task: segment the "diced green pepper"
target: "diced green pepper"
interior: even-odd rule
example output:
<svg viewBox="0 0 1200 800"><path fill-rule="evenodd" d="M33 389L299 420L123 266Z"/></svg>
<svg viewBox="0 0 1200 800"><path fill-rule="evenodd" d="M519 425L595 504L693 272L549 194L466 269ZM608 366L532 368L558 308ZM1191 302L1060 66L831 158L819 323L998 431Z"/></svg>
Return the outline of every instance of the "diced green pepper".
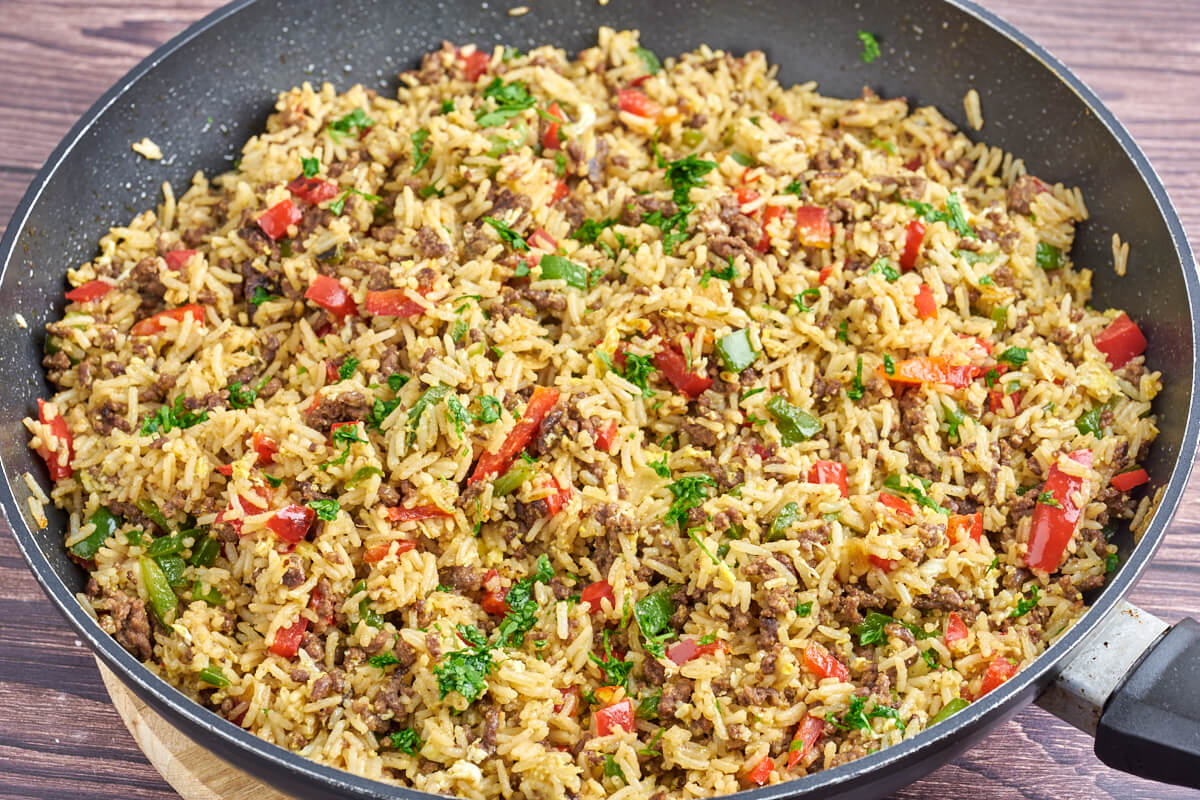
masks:
<svg viewBox="0 0 1200 800"><path fill-rule="evenodd" d="M223 673L220 668L210 664L199 672L198 676L201 681L210 685L220 688L224 688L229 686L231 682Z"/></svg>
<svg viewBox="0 0 1200 800"><path fill-rule="evenodd" d="M166 555L154 559L163 572L167 579L169 584L174 588L178 588L186 583L184 576L186 565L181 557L174 555Z"/></svg>
<svg viewBox="0 0 1200 800"><path fill-rule="evenodd" d="M532 478L536 471L535 464L520 458L504 473L493 480L493 495L501 497L506 496L516 491L519 487Z"/></svg>
<svg viewBox="0 0 1200 800"><path fill-rule="evenodd" d="M583 267L561 256L555 255L547 255L542 257L540 261L541 275L542 279L562 279L571 287L586 291L588 287L588 271Z"/></svg>
<svg viewBox="0 0 1200 800"><path fill-rule="evenodd" d="M1036 262L1039 267L1046 271L1051 271L1058 270L1062 265L1061 260L1062 254L1060 249L1043 241L1039 241L1036 248Z"/></svg>
<svg viewBox="0 0 1200 800"><path fill-rule="evenodd" d="M202 567L209 567L214 564L221 548L219 541L214 537L210 536L206 536L197 542L194 546L190 562L193 566Z"/></svg>
<svg viewBox="0 0 1200 800"><path fill-rule="evenodd" d="M94 527L94 531L85 539L75 543L70 547L70 551L79 558L86 559L92 559L106 540L114 534L119 524L119 520L105 507L101 507L90 517L89 521Z"/></svg>
<svg viewBox="0 0 1200 800"><path fill-rule="evenodd" d="M203 601L212 606L224 606L225 599L222 593L214 587L208 587L207 592L202 588L206 585L198 580L194 582L191 597L192 601Z"/></svg>
<svg viewBox="0 0 1200 800"><path fill-rule="evenodd" d="M750 342L748 330L742 329L728 334L720 338L716 344L716 348L726 368L732 372L740 372L754 363L758 356Z"/></svg>
<svg viewBox="0 0 1200 800"><path fill-rule="evenodd" d="M157 559L165 556L178 554L183 548L183 537L182 533L178 533L156 538L146 547L146 554L153 558Z"/></svg>
<svg viewBox="0 0 1200 800"><path fill-rule="evenodd" d="M789 446L809 439L823 429L823 425L819 419L788 403L780 397L774 396L767 404L767 408L774 418L781 435L783 446Z"/></svg>
<svg viewBox="0 0 1200 800"><path fill-rule="evenodd" d="M944 705L929 721L926 727L931 726L948 718L954 714L966 708L970 703L963 698L954 698Z"/></svg>
<svg viewBox="0 0 1200 800"><path fill-rule="evenodd" d="M136 506L144 515L158 526L165 532L171 531L171 525L156 503L147 499L141 499L136 502Z"/></svg>
<svg viewBox="0 0 1200 800"><path fill-rule="evenodd" d="M147 594L152 612L165 625L169 625L174 621L177 611L177 599L169 580L161 566L155 560L142 554L139 558L139 566L144 587Z"/></svg>

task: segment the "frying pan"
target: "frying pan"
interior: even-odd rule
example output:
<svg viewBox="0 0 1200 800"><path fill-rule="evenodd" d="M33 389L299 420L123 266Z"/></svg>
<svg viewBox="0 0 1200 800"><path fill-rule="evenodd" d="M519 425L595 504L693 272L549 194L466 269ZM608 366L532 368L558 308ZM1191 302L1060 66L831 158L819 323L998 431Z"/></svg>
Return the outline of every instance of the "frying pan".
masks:
<svg viewBox="0 0 1200 800"><path fill-rule="evenodd" d="M1170 629L1122 600L1160 543L1185 487L1200 425L1196 365L1200 287L1181 222L1147 160L1109 110L1055 58L991 13L961 0L860 0L852 4L839 0L735 0L541 4L528 16L509 17L506 4L441 0L436 5L365 0L240 0L205 18L148 57L96 103L55 150L23 198L0 246L0 307L23 315L27 330L9 313L0 318L0 385L0 505L37 580L79 635L138 696L188 736L241 769L297 798L417 798L429 795L350 776L266 743L201 707L146 669L98 627L73 598L87 576L67 559L62 543L65 515L51 510L49 527L39 531L28 517L24 471L48 483L44 467L29 450L21 421L49 391L40 367L45 323L61 315L65 267L89 259L105 230L155 202L162 179L183 186L196 168L213 174L228 169L239 144L263 126L277 92L305 80L347 87L355 81L390 93L397 74L443 41L526 48L549 43L573 52L593 44L598 26L641 29L643 44L666 56L706 44L736 52L764 49L785 85L816 78L825 94L851 96L868 84L883 96L906 96L914 104L934 104L962 127L961 99L969 87L981 94L988 142L1023 157L1033 175L1082 187L1092 214L1075 241L1075 261L1098 267L1094 306L1122 306L1139 322L1149 339L1147 361L1164 372L1165 388L1154 404L1162 430L1146 468L1161 499L1144 534L1117 533L1120 567L1083 618L1028 668L960 713L907 741L832 770L745 793L746 799L872 797L891 792L950 760L1033 699L1096 736L1096 753L1108 764L1147 777L1200 787L1200 625L1188 618ZM1114 230L1132 245L1131 274L1118 282L1105 269ZM129 143L149 134L173 158L152 168L128 155ZM860 62L856 34L861 29L879 35L884 55L870 65Z"/></svg>

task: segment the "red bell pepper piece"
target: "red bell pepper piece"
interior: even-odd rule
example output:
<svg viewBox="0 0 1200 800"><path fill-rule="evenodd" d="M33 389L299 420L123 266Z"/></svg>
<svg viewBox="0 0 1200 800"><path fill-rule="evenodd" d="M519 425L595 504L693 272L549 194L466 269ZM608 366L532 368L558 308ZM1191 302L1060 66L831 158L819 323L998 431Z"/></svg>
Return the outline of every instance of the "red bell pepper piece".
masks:
<svg viewBox="0 0 1200 800"><path fill-rule="evenodd" d="M305 505L291 504L276 512L266 524L281 540L291 543L296 543L304 539L316 516L314 510Z"/></svg>
<svg viewBox="0 0 1200 800"><path fill-rule="evenodd" d="M896 495L886 492L880 492L878 496L878 501L900 516L910 519L913 517L913 510L911 504L906 500Z"/></svg>
<svg viewBox="0 0 1200 800"><path fill-rule="evenodd" d="M632 704L628 697L620 701L604 707L595 712L595 717L598 736L606 736L618 730L629 732L634 730L635 726Z"/></svg>
<svg viewBox="0 0 1200 800"><path fill-rule="evenodd" d="M736 189L736 197L740 208L748 205L760 197L759 193L756 191L744 186L741 186Z"/></svg>
<svg viewBox="0 0 1200 800"><path fill-rule="evenodd" d="M273 206L258 217L256 221L259 226L266 235L274 241L286 235L289 226L300 222L302 218L302 213L288 198Z"/></svg>
<svg viewBox="0 0 1200 800"><path fill-rule="evenodd" d="M1074 534L1082 513L1082 507L1076 506L1071 497L1083 490L1083 480L1062 471L1056 462L1050 469L1042 491L1034 508L1027 555L1025 561L1028 566L1048 572L1057 569L1068 544ZM1088 467L1092 466L1092 452L1086 448L1068 454L1068 458Z"/></svg>
<svg viewBox="0 0 1200 800"><path fill-rule="evenodd" d="M188 304L186 305L163 311L141 320L133 325L130 332L136 336L148 336L167 330L163 320L169 319L178 322L182 322L184 318L189 316L197 323L202 326L204 321L204 308L197 304Z"/></svg>
<svg viewBox="0 0 1200 800"><path fill-rule="evenodd" d="M242 516L257 514L265 511L268 507L267 492L261 487L256 487L254 498L239 494L238 499L242 508ZM243 524L243 518L228 519L228 515L234 510L232 504L219 513L213 524L221 524L227 521L237 534L241 535Z"/></svg>
<svg viewBox="0 0 1200 800"><path fill-rule="evenodd" d="M582 692L579 686L574 685L559 690L562 696L562 700L554 705L554 712L563 714L567 716L574 717L579 710L582 704Z"/></svg>
<svg viewBox="0 0 1200 800"><path fill-rule="evenodd" d="M787 770L791 770L801 761L822 735L826 721L819 717L808 715L799 725L788 749Z"/></svg>
<svg viewBox="0 0 1200 800"><path fill-rule="evenodd" d="M639 89L628 88L619 90L618 95L618 106L620 110L645 118L654 118L660 115L662 111L661 105L649 98Z"/></svg>
<svg viewBox="0 0 1200 800"><path fill-rule="evenodd" d="M590 613L597 613L602 611L602 600L607 599L610 607L615 608L615 596L613 588L607 580L602 580L590 584L582 590L580 597L581 603L588 605Z"/></svg>
<svg viewBox="0 0 1200 800"><path fill-rule="evenodd" d="M807 483L832 484L838 486L841 496L848 497L848 476L847 467L844 463L820 460L813 464L807 475Z"/></svg>
<svg viewBox="0 0 1200 800"><path fill-rule="evenodd" d="M968 536L978 545L981 541L983 530L982 512L977 512L969 515L950 515L947 525L947 534L952 544L961 540L964 536Z"/></svg>
<svg viewBox="0 0 1200 800"><path fill-rule="evenodd" d="M1149 476L1147 472L1144 468L1136 468L1131 470L1114 475L1110 482L1112 486L1122 492L1128 492L1134 488L1149 482Z"/></svg>
<svg viewBox="0 0 1200 800"><path fill-rule="evenodd" d="M543 250L550 253L555 252L558 248L558 243L548 232L541 228L537 228L530 236L528 240L529 245Z"/></svg>
<svg viewBox="0 0 1200 800"><path fill-rule="evenodd" d="M573 493L571 487L562 488L555 477L550 479L556 491L552 494L544 498L547 504L548 516L552 517L564 508L569 501Z"/></svg>
<svg viewBox="0 0 1200 800"><path fill-rule="evenodd" d="M810 640L805 648L804 655L805 667L820 679L833 678L843 682L848 681L850 676L849 671L841 661L834 656L821 644Z"/></svg>
<svg viewBox="0 0 1200 800"><path fill-rule="evenodd" d="M674 387L687 397L694 400L713 384L713 380L705 375L689 372L684 358L681 352L670 346L665 346L654 355L654 364Z"/></svg>
<svg viewBox="0 0 1200 800"><path fill-rule="evenodd" d="M269 465L273 463L274 454L278 452L278 445L271 439L260 432L254 432L252 436L252 448L256 451L257 463L261 465Z"/></svg>
<svg viewBox="0 0 1200 800"><path fill-rule="evenodd" d="M923 320L932 319L937 319L937 304L930 288L927 284L922 283L919 288L914 300L915 305L918 317Z"/></svg>
<svg viewBox="0 0 1200 800"><path fill-rule="evenodd" d="M192 257L196 255L198 251L188 249L168 251L163 257L169 269L176 271L181 271Z"/></svg>
<svg viewBox="0 0 1200 800"><path fill-rule="evenodd" d="M287 184L287 190L296 197L309 203L315 205L333 198L339 194L339 188L336 183L316 178L309 178L301 176L296 178Z"/></svg>
<svg viewBox="0 0 1200 800"><path fill-rule="evenodd" d="M770 222L776 219L781 218L784 212L784 208L779 206L769 206L764 209L762 224L762 235L755 248L759 253L766 253L770 247L770 237L767 231L767 227ZM753 193L756 198L758 193Z"/></svg>
<svg viewBox="0 0 1200 800"><path fill-rule="evenodd" d="M364 561L368 563L376 563L386 558L389 554L394 553L398 556L406 552L413 550L416 546L415 542L407 540L396 540L383 544L373 546L364 550Z"/></svg>
<svg viewBox="0 0 1200 800"><path fill-rule="evenodd" d="M745 777L748 782L758 786L762 786L766 784L775 768L775 764L770 756L765 756L748 770Z"/></svg>
<svg viewBox="0 0 1200 800"><path fill-rule="evenodd" d="M537 432L545 416L558 401L559 393L556 388L537 386L534 391L521 418L507 436L499 451L494 454L484 452L478 460L468 483L501 474L507 470L516 456L523 451L530 440Z"/></svg>
<svg viewBox="0 0 1200 800"><path fill-rule="evenodd" d="M1119 369L1134 357L1144 352L1147 345L1146 339L1136 324L1123 312L1092 340L1098 350L1105 354L1108 363L1112 369Z"/></svg>
<svg viewBox="0 0 1200 800"><path fill-rule="evenodd" d="M819 269L818 280L818 284L823 285L831 275L834 269L834 265L829 265Z"/></svg>
<svg viewBox="0 0 1200 800"><path fill-rule="evenodd" d="M693 659L723 651L728 653L728 644L723 640L716 640L710 643L700 644L696 637L687 637L680 640L667 649L667 657L677 665L681 665Z"/></svg>
<svg viewBox="0 0 1200 800"><path fill-rule="evenodd" d="M896 568L896 560L882 558L873 554L868 554L868 560L870 564L884 572L889 572Z"/></svg>
<svg viewBox="0 0 1200 800"><path fill-rule="evenodd" d="M52 416L45 401L38 399L39 419L46 433L42 436L54 439L56 445L53 452L46 443L38 447L36 451L45 461L51 479L55 481L71 477L74 473L71 464L74 455L73 438L65 420L57 410L57 406L51 406L54 410Z"/></svg>
<svg viewBox="0 0 1200 800"><path fill-rule="evenodd" d="M802 245L823 249L828 249L832 247L833 230L828 218L828 212L826 208L813 206L799 206L796 212L796 218L797 232Z"/></svg>
<svg viewBox="0 0 1200 800"><path fill-rule="evenodd" d="M983 680L976 698L978 699L1008 680L1018 671L1018 666L1004 657L997 656L989 665L984 675Z"/></svg>
<svg viewBox="0 0 1200 800"><path fill-rule="evenodd" d="M877 371L879 376L892 382L913 384L930 383L946 384L955 388L964 388L983 372L982 368L971 365L951 365L941 356L904 359L894 362L894 373L889 375L880 367Z"/></svg>
<svg viewBox="0 0 1200 800"><path fill-rule="evenodd" d="M65 293L65 297L68 301L77 302L90 302L98 299L104 296L115 287L111 284L102 280L97 279L88 282Z"/></svg>
<svg viewBox="0 0 1200 800"><path fill-rule="evenodd" d="M270 652L285 658L293 658L298 651L300 644L307 629L308 621L307 617L301 616L297 621L287 628L281 628L276 631L273 641L269 648Z"/></svg>
<svg viewBox="0 0 1200 800"><path fill-rule="evenodd" d="M436 518L453 518L453 513L431 504L410 507L396 506L387 508L387 517L389 521L395 523Z"/></svg>
<svg viewBox="0 0 1200 800"><path fill-rule="evenodd" d="M547 110L547 115L555 121L549 121L543 134L542 139L543 150L555 150L560 149L561 145L559 137L559 126L566 123L566 118L557 102L552 102Z"/></svg>
<svg viewBox="0 0 1200 800"><path fill-rule="evenodd" d="M309 608L318 613L319 620L326 625L332 624L334 617L334 613L332 604L326 605L326 592L321 583L318 583L314 588L310 597Z"/></svg>
<svg viewBox="0 0 1200 800"><path fill-rule="evenodd" d="M951 612L948 616L946 624L946 630L944 638L946 645L969 637L969 630L959 615L955 612Z"/></svg>
<svg viewBox="0 0 1200 800"><path fill-rule="evenodd" d="M477 49L467 56L459 52L459 58L464 61L463 70L465 79L469 82L475 83L480 76L486 72L491 60L490 54Z"/></svg>
<svg viewBox="0 0 1200 800"><path fill-rule="evenodd" d="M328 359L324 361L326 384L333 384L339 382L340 378L337 365L332 361Z"/></svg>
<svg viewBox="0 0 1200 800"><path fill-rule="evenodd" d="M306 292L304 296L336 317L340 320L357 313L357 307L349 293L338 280L326 275L317 275Z"/></svg>
<svg viewBox="0 0 1200 800"><path fill-rule="evenodd" d="M485 612L497 616L503 616L509 613L511 609L506 601L507 592L503 590L486 590L482 596L481 605Z"/></svg>
<svg viewBox="0 0 1200 800"><path fill-rule="evenodd" d="M907 224L904 249L900 259L900 264L903 271L907 271L914 268L921 251L926 228L922 221L914 219Z"/></svg>
<svg viewBox="0 0 1200 800"><path fill-rule="evenodd" d="M999 386L995 386L989 392L988 399L989 409L994 413L999 413L1005 409L1004 400L1005 396L1010 396L1012 401L1012 406L1015 411L1020 408L1024 393L1023 391L1015 391L1010 395L1006 394L1005 390Z"/></svg>
<svg viewBox="0 0 1200 800"><path fill-rule="evenodd" d="M611 453L616 440L617 428L618 428L616 420L611 420L596 434L595 444L598 449Z"/></svg>
<svg viewBox="0 0 1200 800"><path fill-rule="evenodd" d="M551 203L556 204L563 199L566 198L570 191L568 184L564 181L559 180L557 183L551 198Z"/></svg>
<svg viewBox="0 0 1200 800"><path fill-rule="evenodd" d="M392 289L391 290L369 291L366 296L364 306L367 313L376 316L407 317L419 316L425 313L426 307L413 300L406 289Z"/></svg>

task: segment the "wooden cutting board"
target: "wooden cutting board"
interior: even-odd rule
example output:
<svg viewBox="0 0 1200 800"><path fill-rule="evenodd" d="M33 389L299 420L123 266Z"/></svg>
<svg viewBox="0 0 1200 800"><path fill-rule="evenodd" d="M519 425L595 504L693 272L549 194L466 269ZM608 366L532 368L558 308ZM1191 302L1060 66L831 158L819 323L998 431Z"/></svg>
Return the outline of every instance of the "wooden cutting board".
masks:
<svg viewBox="0 0 1200 800"><path fill-rule="evenodd" d="M287 796L265 785L198 745L174 728L133 694L104 664L96 660L104 684L120 717L151 764L184 800L291 800Z"/></svg>

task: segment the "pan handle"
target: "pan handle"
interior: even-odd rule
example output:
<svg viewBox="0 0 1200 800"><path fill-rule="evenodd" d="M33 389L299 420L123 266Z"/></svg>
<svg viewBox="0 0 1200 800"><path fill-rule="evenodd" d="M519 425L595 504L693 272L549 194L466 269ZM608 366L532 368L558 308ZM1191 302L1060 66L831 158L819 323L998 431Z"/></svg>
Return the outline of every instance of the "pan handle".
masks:
<svg viewBox="0 0 1200 800"><path fill-rule="evenodd" d="M1188 617L1171 627L1151 615L1127 603L1122 603L1079 648L1079 655L1063 667L1054 684L1036 701L1045 709L1094 736L1097 758L1115 769L1162 782L1200 788L1200 623Z"/></svg>

